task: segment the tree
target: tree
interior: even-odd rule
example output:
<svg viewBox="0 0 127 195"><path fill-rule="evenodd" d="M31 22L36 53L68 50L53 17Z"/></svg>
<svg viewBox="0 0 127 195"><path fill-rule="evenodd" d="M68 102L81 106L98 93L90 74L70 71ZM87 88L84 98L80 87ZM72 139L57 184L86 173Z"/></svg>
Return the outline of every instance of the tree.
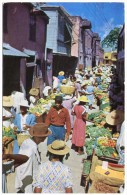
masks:
<svg viewBox="0 0 127 195"><path fill-rule="evenodd" d="M115 27L114 29L110 31L110 32L104 39L101 43L103 48L104 47L107 46L105 47L117 48L118 43L118 39L119 33L121 28Z"/></svg>

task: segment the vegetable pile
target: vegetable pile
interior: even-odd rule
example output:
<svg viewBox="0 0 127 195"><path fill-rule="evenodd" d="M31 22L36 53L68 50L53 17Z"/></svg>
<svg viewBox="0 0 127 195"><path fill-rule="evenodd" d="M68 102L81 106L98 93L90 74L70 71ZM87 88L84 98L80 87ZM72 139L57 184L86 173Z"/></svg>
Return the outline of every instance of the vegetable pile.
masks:
<svg viewBox="0 0 127 195"><path fill-rule="evenodd" d="M108 128L100 127L102 128L94 126L90 125L92 126L87 126L86 129L86 134L88 134L91 138L106 137L111 138L112 136L112 135Z"/></svg>
<svg viewBox="0 0 127 195"><path fill-rule="evenodd" d="M2 129L2 137L9 137L15 139L16 138L16 134L15 136L14 131L10 126L8 127L3 126Z"/></svg>

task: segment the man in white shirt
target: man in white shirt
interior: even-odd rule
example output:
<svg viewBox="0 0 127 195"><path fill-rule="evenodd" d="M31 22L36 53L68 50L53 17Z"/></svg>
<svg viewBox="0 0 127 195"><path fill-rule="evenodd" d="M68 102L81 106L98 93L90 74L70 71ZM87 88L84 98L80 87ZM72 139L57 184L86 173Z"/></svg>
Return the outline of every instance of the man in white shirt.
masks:
<svg viewBox="0 0 127 195"><path fill-rule="evenodd" d="M29 133L31 136L31 138L27 139L23 142L21 146L18 154L5 154L3 157L3 159L9 159L7 158L14 159L15 161L15 166L18 166L16 170L15 186L17 194L18 193L32 193L33 191L32 186L32 182L35 175L38 167L41 162L41 159L40 154L38 150L38 144L44 141L47 136L52 133L48 130L48 126L46 124L42 123L37 123L39 124L36 124L30 128ZM22 165L22 161L24 162Z"/></svg>

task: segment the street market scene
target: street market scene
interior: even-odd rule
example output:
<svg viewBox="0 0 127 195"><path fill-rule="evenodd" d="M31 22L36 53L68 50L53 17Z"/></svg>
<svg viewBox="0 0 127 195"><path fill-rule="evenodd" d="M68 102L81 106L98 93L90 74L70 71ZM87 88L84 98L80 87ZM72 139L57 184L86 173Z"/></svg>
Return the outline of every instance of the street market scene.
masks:
<svg viewBox="0 0 127 195"><path fill-rule="evenodd" d="M124 193L126 188L125 183L125 93L125 72L124 63L125 33L124 10L124 3L82 3L84 2L76 3L70 2L66 3L32 2L8 2L2 4L3 20L3 41L2 45L3 57L3 83L2 106L2 175L1 173L2 186L1 193L111 193ZM118 17L122 19L117 24L108 22L104 10L112 10L109 17L114 17L113 13L119 10ZM97 27L97 23L99 11L103 12L101 20L98 25L105 21L103 28ZM85 13L80 15L81 10Z"/></svg>

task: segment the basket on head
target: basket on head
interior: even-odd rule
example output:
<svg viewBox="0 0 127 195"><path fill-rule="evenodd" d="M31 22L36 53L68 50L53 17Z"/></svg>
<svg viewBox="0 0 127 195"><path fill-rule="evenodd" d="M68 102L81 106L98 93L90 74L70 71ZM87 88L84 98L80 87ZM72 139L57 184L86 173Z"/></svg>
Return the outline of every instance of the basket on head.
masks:
<svg viewBox="0 0 127 195"><path fill-rule="evenodd" d="M28 135L20 133L18 135L17 133L17 138L18 144L20 147L24 140L25 140L31 137L30 136L28 133Z"/></svg>
<svg viewBox="0 0 127 195"><path fill-rule="evenodd" d="M61 92L67 95L70 95L74 93L75 89L75 87L73 86L69 86L61 85L60 88Z"/></svg>

